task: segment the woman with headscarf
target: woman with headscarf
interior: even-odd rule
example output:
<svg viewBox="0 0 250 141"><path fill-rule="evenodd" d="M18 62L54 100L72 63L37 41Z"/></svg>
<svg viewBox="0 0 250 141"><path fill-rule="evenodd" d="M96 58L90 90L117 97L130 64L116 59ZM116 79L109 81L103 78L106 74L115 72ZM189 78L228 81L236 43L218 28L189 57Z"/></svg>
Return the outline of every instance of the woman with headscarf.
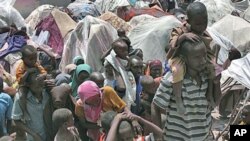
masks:
<svg viewBox="0 0 250 141"><path fill-rule="evenodd" d="M126 106L125 102L117 95L115 91L112 87L106 86L102 88L99 88L95 82L91 81L85 81L79 86L78 90L78 94L80 98L77 102L75 112L78 117L87 121L93 124L97 124L98 120L100 119L100 115L103 110L103 112L110 111L121 112L125 111L130 112ZM99 129L90 129L89 127L88 131L88 135L92 140L96 141L98 138L100 134Z"/></svg>
<svg viewBox="0 0 250 141"><path fill-rule="evenodd" d="M154 59L156 60L152 60L148 61L147 66L145 73L145 75L152 76L154 80L155 83L154 86L156 90L160 84L161 79L163 75L163 71L162 62L160 60Z"/></svg>
<svg viewBox="0 0 250 141"><path fill-rule="evenodd" d="M78 56L77 56L73 59L73 63L77 66L81 64L84 64L85 62L83 58L84 57Z"/></svg>
<svg viewBox="0 0 250 141"><path fill-rule="evenodd" d="M85 64L81 64L77 66L75 71L73 75L72 82L70 84L72 91L72 96L77 99L79 98L78 93L77 95L77 90L80 84L81 85L84 81L88 80L89 77L92 72L92 68L89 65Z"/></svg>

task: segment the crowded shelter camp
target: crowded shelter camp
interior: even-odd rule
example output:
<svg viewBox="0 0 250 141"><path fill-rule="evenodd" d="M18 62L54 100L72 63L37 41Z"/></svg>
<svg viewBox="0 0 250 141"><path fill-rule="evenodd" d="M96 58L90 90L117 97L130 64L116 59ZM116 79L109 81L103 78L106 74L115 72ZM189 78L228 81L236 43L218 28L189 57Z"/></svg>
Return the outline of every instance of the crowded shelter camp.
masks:
<svg viewBox="0 0 250 141"><path fill-rule="evenodd" d="M0 141L228 141L233 138L230 134L231 125L250 125L250 53L250 0L0 0Z"/></svg>

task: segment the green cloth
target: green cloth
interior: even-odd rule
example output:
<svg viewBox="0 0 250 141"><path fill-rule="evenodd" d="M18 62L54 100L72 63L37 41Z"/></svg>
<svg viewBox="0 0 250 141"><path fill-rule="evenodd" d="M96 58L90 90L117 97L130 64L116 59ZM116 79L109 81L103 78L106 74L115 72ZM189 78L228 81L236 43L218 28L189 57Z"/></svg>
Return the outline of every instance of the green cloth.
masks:
<svg viewBox="0 0 250 141"><path fill-rule="evenodd" d="M85 62L84 59L80 56L76 56L75 58L74 56L73 62L76 66L78 64L76 63L80 60L83 60L83 62Z"/></svg>
<svg viewBox="0 0 250 141"><path fill-rule="evenodd" d="M71 86L72 92L72 96L76 98L78 96L77 91L78 88L80 84L77 83L77 79L79 75L82 71L85 71L89 73L90 74L92 73L92 69L89 65L85 64L80 64L82 65L78 65L76 68L75 72L74 72L72 81L69 85ZM88 79L84 80L85 81Z"/></svg>

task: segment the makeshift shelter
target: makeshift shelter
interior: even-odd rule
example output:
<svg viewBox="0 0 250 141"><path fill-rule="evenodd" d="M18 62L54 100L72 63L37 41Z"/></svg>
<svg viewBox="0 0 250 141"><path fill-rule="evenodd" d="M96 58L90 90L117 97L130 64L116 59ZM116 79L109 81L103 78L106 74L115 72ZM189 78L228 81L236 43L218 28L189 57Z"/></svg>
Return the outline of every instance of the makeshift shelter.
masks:
<svg viewBox="0 0 250 141"><path fill-rule="evenodd" d="M139 24L141 24L153 21L157 19L158 18L145 14L137 16L136 16L131 19L129 23L132 27L133 28L137 26Z"/></svg>
<svg viewBox="0 0 250 141"><path fill-rule="evenodd" d="M230 15L227 15L219 21L215 23L212 27L214 29L224 36L228 38L235 46L241 53L245 54L249 52L250 48L249 49L250 43L250 38L249 40L250 30L250 23L239 17L234 16Z"/></svg>
<svg viewBox="0 0 250 141"><path fill-rule="evenodd" d="M113 27L108 23L100 19L94 17L88 16L87 16L77 24L77 26L72 32L69 38L64 46L64 49L61 61L60 68L62 70L64 70L65 66L72 63L75 56L82 56L87 64L89 64L93 69L93 71L100 71L103 69L103 65L101 61L101 57L105 51L106 52L111 46L111 43L116 39L118 38L117 32L115 28Z"/></svg>
<svg viewBox="0 0 250 141"><path fill-rule="evenodd" d="M222 18L228 14L231 14L234 9L235 8L231 5L230 0L196 0L196 2L200 2L204 4L206 6L208 15L208 25L211 26L216 22L220 20Z"/></svg>
<svg viewBox="0 0 250 141"><path fill-rule="evenodd" d="M109 23L116 29L122 29L126 31L127 32L129 32L130 31L132 27L122 19L120 18L115 14L111 12L107 12L103 14L99 17L99 18Z"/></svg>
<svg viewBox="0 0 250 141"><path fill-rule="evenodd" d="M128 35L129 39L131 40L131 44L134 49L138 48L142 49L143 53L143 59L146 63L149 60L158 59L162 61L163 62L166 60L166 56L165 47L167 47L169 43L171 33L173 28L175 28L181 26L181 22L177 20L174 16L166 16L149 22L140 24L131 30Z"/></svg>
<svg viewBox="0 0 250 141"><path fill-rule="evenodd" d="M77 0L72 3L70 3L67 7L70 11L72 13L72 17L73 17L75 21L79 21L86 17L88 15L92 15L90 16L96 17L100 16L100 12L98 11L97 7L94 2L87 0Z"/></svg>
<svg viewBox="0 0 250 141"><path fill-rule="evenodd" d="M11 24L15 24L17 27L18 28L24 27L25 25L23 17L20 15L19 11L16 10L13 6L13 5L15 2L15 0L1 0L0 3L0 21L2 21L0 25L5 25L6 23L9 27Z"/></svg>

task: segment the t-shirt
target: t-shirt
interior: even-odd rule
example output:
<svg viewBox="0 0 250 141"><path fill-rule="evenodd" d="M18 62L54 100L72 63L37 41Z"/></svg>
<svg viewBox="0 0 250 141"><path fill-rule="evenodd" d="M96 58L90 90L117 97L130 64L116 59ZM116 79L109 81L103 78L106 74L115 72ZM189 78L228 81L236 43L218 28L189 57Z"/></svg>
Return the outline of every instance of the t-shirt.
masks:
<svg viewBox="0 0 250 141"><path fill-rule="evenodd" d="M42 101L38 101L38 99L32 95L33 94L29 91L27 95L26 105L27 109L28 114L29 112L29 117L25 119L24 120L23 113L23 112L20 106L20 94L18 93L16 94L13 107L12 114L12 119L15 120L22 120L22 122L28 126L31 130L37 133L41 136L43 140L46 140L46 136L44 120L43 118L44 114L43 114L45 106L49 99L48 93L45 91L43 91L43 97ZM33 141L33 137L28 134L28 139L29 141Z"/></svg>
<svg viewBox="0 0 250 141"><path fill-rule="evenodd" d="M168 72L163 78L153 100L154 104L163 109L166 109L167 115L167 119L165 124L164 133L164 140L175 141L203 141L208 139L212 120L211 115L211 111L206 98L206 93L208 86L208 82L206 77L202 75L201 77L202 79L201 87L197 86L197 84L187 73L185 76L183 81L182 92L182 96L183 102L187 115L180 115L177 111L176 99L172 92L173 91L171 82L172 74Z"/></svg>
<svg viewBox="0 0 250 141"><path fill-rule="evenodd" d="M4 93L0 93L0 129L1 127L0 131L2 131L5 136L7 134L6 121L7 120L11 120L11 115L13 104L13 102L11 98L8 94Z"/></svg>

